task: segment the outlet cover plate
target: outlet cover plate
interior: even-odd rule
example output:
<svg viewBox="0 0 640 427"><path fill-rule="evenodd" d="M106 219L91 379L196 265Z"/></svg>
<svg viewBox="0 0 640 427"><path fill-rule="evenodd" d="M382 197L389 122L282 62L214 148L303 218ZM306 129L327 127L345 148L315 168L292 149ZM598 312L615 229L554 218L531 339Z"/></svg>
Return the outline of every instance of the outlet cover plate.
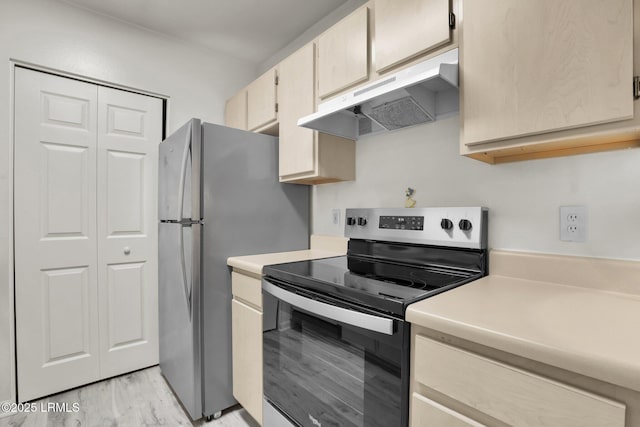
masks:
<svg viewBox="0 0 640 427"><path fill-rule="evenodd" d="M560 240L572 242L585 242L587 238L587 227L588 221L587 214L587 210L585 206L560 206Z"/></svg>
<svg viewBox="0 0 640 427"><path fill-rule="evenodd" d="M335 225L339 225L340 223L340 209L332 209L332 223Z"/></svg>

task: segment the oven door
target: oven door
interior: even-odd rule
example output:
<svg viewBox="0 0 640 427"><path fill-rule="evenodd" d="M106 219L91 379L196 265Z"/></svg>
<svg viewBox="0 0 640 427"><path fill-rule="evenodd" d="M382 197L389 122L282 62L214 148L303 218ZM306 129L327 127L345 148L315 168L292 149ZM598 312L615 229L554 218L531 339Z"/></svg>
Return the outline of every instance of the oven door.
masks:
<svg viewBox="0 0 640 427"><path fill-rule="evenodd" d="M285 418L292 425L315 427L341 426L376 427L406 426L408 413L408 367L409 325L398 319L351 305L317 293L272 279L263 279L264 317L263 350L264 364L264 390L265 400L264 427L287 425Z"/></svg>

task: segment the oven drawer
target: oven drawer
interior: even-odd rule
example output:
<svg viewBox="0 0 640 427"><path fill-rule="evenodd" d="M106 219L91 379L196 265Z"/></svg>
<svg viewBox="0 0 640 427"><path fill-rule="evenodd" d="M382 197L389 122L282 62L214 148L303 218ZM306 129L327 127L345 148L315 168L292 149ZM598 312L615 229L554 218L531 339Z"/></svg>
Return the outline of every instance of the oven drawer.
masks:
<svg viewBox="0 0 640 427"><path fill-rule="evenodd" d="M415 341L415 381L509 425L527 427L559 426L568 427L624 427L626 406L575 388L439 342L416 334Z"/></svg>
<svg viewBox="0 0 640 427"><path fill-rule="evenodd" d="M486 427L485 425L474 421L465 416L460 414L425 397L413 392L411 403L411 427L431 427L435 426L444 427Z"/></svg>

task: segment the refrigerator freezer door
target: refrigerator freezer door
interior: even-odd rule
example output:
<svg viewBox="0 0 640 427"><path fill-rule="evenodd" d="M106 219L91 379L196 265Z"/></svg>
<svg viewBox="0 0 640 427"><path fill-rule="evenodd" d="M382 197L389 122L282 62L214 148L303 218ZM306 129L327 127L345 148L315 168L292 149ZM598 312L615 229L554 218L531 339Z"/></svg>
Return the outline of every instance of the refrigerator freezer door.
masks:
<svg viewBox="0 0 640 427"><path fill-rule="evenodd" d="M204 123L203 128L203 212L204 216L202 269L203 273L203 301L204 415L210 415L234 404L232 393L231 344L231 286L230 271L226 263L227 257L234 256L304 249L308 249L309 199L309 186L278 183L278 139L270 136Z"/></svg>
<svg viewBox="0 0 640 427"><path fill-rule="evenodd" d="M201 219L200 210L200 173L201 151L201 137L202 131L200 119L192 119L160 144L159 167L159 220L180 221L186 219Z"/></svg>
<svg viewBox="0 0 640 427"><path fill-rule="evenodd" d="M160 367L163 374L193 420L201 418L202 414L201 320L199 276L199 252L201 229L199 225L185 225L177 223L159 223L159 323L160 345ZM198 252L194 254L194 246Z"/></svg>

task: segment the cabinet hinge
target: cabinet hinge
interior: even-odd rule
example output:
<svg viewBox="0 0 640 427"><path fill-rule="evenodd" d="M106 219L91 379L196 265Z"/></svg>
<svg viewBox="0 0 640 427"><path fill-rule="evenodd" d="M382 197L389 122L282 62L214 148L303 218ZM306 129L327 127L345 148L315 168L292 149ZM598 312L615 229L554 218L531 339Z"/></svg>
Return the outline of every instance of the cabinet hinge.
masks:
<svg viewBox="0 0 640 427"><path fill-rule="evenodd" d="M639 99L640 97L640 76L634 76L633 81L633 93L634 99Z"/></svg>
<svg viewBox="0 0 640 427"><path fill-rule="evenodd" d="M278 103L276 103L275 106L275 111L277 114L278 110Z"/></svg>
<svg viewBox="0 0 640 427"><path fill-rule="evenodd" d="M456 20L455 14L452 12L450 12L449 15L449 26L452 30L453 29L455 28Z"/></svg>
<svg viewBox="0 0 640 427"><path fill-rule="evenodd" d="M279 76L276 75L275 78L275 85L277 86L279 83Z"/></svg>

